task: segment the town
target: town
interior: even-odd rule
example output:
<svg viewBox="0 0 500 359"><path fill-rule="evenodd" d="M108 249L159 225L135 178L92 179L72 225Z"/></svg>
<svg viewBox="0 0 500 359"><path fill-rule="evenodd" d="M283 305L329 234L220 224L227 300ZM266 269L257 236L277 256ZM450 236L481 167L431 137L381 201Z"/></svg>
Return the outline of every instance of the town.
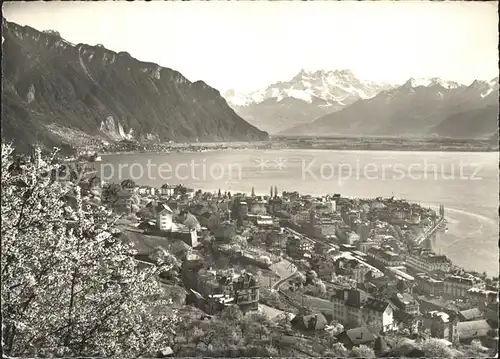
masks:
<svg viewBox="0 0 500 359"><path fill-rule="evenodd" d="M278 344L318 357L337 342L349 349L369 346L379 356L423 356L421 351L409 344L404 354L394 352L389 340L405 338L411 343L423 337L439 339L448 348L473 346L475 355L489 356L498 350L498 277L488 278L486 274L457 268L446 256L433 253L428 244L430 237L446 228L446 209L441 205L438 212L397 198L347 198L338 193L316 197L295 192L279 191L278 186L271 186L267 195L256 194L252 187L250 194L228 192L221 189L211 193L166 183L159 188L137 185L131 180L125 180L120 184L103 183L96 175L92 175L80 183L83 197L88 204L106 207L121 215L116 236L133 245L137 251L136 259L144 266L153 265L163 250L171 253L177 269L175 273L159 277L163 285L173 291L178 302L200 310L209 319L227 312L228 308L238 308L243 313L259 313L272 322L287 322ZM179 353L174 344L169 353Z"/></svg>

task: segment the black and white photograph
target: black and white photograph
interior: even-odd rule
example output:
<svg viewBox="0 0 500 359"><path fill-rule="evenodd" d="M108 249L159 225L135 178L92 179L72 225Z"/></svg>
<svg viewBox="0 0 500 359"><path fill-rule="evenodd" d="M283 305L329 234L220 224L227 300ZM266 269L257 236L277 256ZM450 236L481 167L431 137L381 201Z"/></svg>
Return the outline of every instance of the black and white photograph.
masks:
<svg viewBox="0 0 500 359"><path fill-rule="evenodd" d="M1 184L1 345L3 358L170 358L498 358L499 271L499 1L210 1L6 1L2 3Z"/></svg>

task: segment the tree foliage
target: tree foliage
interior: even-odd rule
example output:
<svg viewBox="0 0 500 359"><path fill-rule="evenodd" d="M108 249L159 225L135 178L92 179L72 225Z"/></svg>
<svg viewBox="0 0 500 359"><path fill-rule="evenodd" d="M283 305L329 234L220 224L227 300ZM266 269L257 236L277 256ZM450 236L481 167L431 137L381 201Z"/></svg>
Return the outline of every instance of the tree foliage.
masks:
<svg viewBox="0 0 500 359"><path fill-rule="evenodd" d="M157 265L140 270L134 258L135 251L110 234L114 221L110 212L87 204L77 185L55 181L50 174L59 166L53 162L54 154L44 158L37 148L32 159L21 166L21 171L8 171L12 161L13 147L2 143L1 200L1 254L2 344L5 356L70 356L74 355L97 356L132 356L143 355L159 349L170 336L170 329L177 319L173 309L156 281ZM65 199L69 193L77 199L69 204Z"/></svg>
<svg viewBox="0 0 500 359"><path fill-rule="evenodd" d="M59 32L55 30L50 30L51 29L47 30L42 31L47 34L56 36L61 37L60 32Z"/></svg>
<svg viewBox="0 0 500 359"><path fill-rule="evenodd" d="M275 335L277 326L273 325L265 315L253 313L244 314L235 306L224 309L219 316L208 321L184 321L179 323L176 331L177 335L175 339L176 355L184 357L269 357L278 355L277 348L273 346L271 337Z"/></svg>
<svg viewBox="0 0 500 359"><path fill-rule="evenodd" d="M437 358L454 358L455 354L452 349L450 349L444 341L435 338L431 338L426 340L421 343L421 350L425 353L426 357Z"/></svg>
<svg viewBox="0 0 500 359"><path fill-rule="evenodd" d="M376 357L374 351L370 348L369 347L364 345L360 345L359 347L353 347L349 354L349 357L362 358L374 358Z"/></svg>
<svg viewBox="0 0 500 359"><path fill-rule="evenodd" d="M343 344L339 343L333 343L330 348L325 351L324 356L327 357L338 358L343 357L347 357L348 355L348 351Z"/></svg>
<svg viewBox="0 0 500 359"><path fill-rule="evenodd" d="M102 202L104 203L113 205L115 203L119 200L119 196L118 195L122 189L120 185L116 184L112 183L114 184L107 184L103 186L102 191Z"/></svg>
<svg viewBox="0 0 500 359"><path fill-rule="evenodd" d="M136 187L136 183L132 180L130 179L126 179L121 182L121 188L124 189L132 189Z"/></svg>

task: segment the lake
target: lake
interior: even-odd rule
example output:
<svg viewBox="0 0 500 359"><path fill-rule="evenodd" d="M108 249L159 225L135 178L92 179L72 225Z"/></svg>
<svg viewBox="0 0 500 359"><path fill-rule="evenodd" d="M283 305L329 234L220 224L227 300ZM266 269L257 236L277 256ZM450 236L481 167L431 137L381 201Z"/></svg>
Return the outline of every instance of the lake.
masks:
<svg viewBox="0 0 500 359"><path fill-rule="evenodd" d="M253 186L257 194L269 194L271 186L277 186L279 191L296 191L306 194L318 195L338 193L350 197L363 197L394 196L434 207L444 203L449 232L437 234L432 244L435 251L448 256L457 265L498 276L498 209L499 205L498 152L411 152L377 151L292 150L250 150L193 153L105 155L101 163L96 164L103 180L118 182L129 177L139 184L159 187L165 183L175 184L182 183L189 187L211 191L251 192Z"/></svg>

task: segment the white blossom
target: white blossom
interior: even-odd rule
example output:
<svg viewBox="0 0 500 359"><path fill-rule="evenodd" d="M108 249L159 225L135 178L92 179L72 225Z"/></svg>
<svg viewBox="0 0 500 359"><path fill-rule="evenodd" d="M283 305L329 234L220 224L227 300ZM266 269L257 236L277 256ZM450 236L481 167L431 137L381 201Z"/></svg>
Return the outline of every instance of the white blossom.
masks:
<svg viewBox="0 0 500 359"><path fill-rule="evenodd" d="M67 187L52 179L50 174L60 169L57 164L53 164L55 153L47 157L37 147L33 159L24 164L16 164L11 146L2 143L1 192L1 254L2 344L5 355L10 356L133 356L146 355L162 347L169 337L171 328L178 319L173 308L167 311L156 312L158 304L166 305L167 301L153 273L141 272L137 267L132 247L117 240L111 240L112 216L103 208L87 207L76 183ZM76 205L66 201L65 196L74 198Z"/></svg>

